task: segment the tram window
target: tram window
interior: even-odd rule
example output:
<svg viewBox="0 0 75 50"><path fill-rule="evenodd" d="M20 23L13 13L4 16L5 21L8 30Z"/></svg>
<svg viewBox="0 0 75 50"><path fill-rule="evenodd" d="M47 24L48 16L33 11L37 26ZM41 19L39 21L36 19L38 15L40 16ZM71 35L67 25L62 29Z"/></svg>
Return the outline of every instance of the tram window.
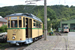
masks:
<svg viewBox="0 0 75 50"><path fill-rule="evenodd" d="M35 20L32 22L37 22Z"/></svg>
<svg viewBox="0 0 75 50"><path fill-rule="evenodd" d="M39 28L41 28L41 23L39 23Z"/></svg>
<svg viewBox="0 0 75 50"><path fill-rule="evenodd" d="M33 23L33 27L35 28L35 23Z"/></svg>
<svg viewBox="0 0 75 50"><path fill-rule="evenodd" d="M13 21L11 21L11 27L13 27Z"/></svg>
<svg viewBox="0 0 75 50"><path fill-rule="evenodd" d="M68 27L64 27L64 29L68 29Z"/></svg>
<svg viewBox="0 0 75 50"><path fill-rule="evenodd" d="M36 22L36 28L38 28L38 22Z"/></svg>
<svg viewBox="0 0 75 50"><path fill-rule="evenodd" d="M12 27L17 27L17 20L13 20L15 21L11 21L11 27L14 28Z"/></svg>
<svg viewBox="0 0 75 50"><path fill-rule="evenodd" d="M21 19L21 17L18 18Z"/></svg>
<svg viewBox="0 0 75 50"><path fill-rule="evenodd" d="M23 27L25 27L25 18L23 18Z"/></svg>
<svg viewBox="0 0 75 50"><path fill-rule="evenodd" d="M42 27L42 22L40 25L41 29Z"/></svg>
<svg viewBox="0 0 75 50"><path fill-rule="evenodd" d="M8 21L8 28L10 28L10 21Z"/></svg>
<svg viewBox="0 0 75 50"><path fill-rule="evenodd" d="M22 22L23 21L19 20L19 27L22 27Z"/></svg>

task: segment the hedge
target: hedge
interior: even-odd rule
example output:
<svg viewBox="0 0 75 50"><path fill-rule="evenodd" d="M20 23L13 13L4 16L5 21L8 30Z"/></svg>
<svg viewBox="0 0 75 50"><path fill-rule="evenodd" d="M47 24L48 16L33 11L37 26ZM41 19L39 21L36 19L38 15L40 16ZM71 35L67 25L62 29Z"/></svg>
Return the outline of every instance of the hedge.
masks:
<svg viewBox="0 0 75 50"><path fill-rule="evenodd" d="M4 25L0 27L0 32L7 32L7 25Z"/></svg>

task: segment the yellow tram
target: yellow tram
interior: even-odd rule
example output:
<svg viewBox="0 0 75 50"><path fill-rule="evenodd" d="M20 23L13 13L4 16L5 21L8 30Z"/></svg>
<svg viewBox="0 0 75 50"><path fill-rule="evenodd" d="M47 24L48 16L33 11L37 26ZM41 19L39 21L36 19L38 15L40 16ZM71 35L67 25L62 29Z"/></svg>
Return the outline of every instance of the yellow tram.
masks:
<svg viewBox="0 0 75 50"><path fill-rule="evenodd" d="M43 35L43 24L41 20L32 14L16 13L12 14L6 16L7 18L7 24L8 22L7 31L7 42L11 44L14 44L19 45L21 43L27 44L31 43L39 38L41 38Z"/></svg>

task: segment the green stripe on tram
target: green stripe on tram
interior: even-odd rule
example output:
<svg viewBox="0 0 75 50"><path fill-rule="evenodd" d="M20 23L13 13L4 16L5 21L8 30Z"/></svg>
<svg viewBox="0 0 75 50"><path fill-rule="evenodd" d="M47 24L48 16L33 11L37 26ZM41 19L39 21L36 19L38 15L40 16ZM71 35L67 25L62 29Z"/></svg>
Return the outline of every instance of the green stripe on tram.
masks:
<svg viewBox="0 0 75 50"><path fill-rule="evenodd" d="M34 29L43 29L41 28L31 28Z"/></svg>
<svg viewBox="0 0 75 50"><path fill-rule="evenodd" d="M25 28L6 28L9 29L27 29ZM30 29L43 29L41 28L27 28Z"/></svg>
<svg viewBox="0 0 75 50"><path fill-rule="evenodd" d="M25 28L6 28L9 29L27 29Z"/></svg>

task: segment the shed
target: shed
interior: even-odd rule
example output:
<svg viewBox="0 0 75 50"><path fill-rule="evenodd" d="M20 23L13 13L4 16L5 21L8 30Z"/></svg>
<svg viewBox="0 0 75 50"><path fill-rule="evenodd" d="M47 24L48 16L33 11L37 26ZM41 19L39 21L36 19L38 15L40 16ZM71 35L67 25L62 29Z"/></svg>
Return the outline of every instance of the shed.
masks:
<svg viewBox="0 0 75 50"><path fill-rule="evenodd" d="M62 29L64 25L68 25L70 32L75 32L75 19L70 19L72 20L62 21ZM61 27L61 22L60 25Z"/></svg>

